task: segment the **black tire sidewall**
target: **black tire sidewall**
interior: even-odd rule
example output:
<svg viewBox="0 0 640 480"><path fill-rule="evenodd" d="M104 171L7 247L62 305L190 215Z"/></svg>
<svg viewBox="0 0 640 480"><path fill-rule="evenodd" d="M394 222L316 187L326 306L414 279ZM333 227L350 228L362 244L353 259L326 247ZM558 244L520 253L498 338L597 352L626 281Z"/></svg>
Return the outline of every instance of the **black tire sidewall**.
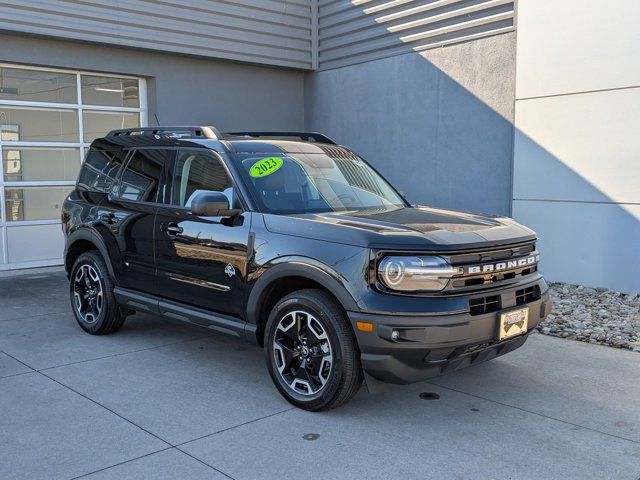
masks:
<svg viewBox="0 0 640 480"><path fill-rule="evenodd" d="M293 294L280 301L274 308L268 318L264 341L268 370L275 385L280 392L290 403L305 409L316 410L328 405L336 395L342 383L343 373L342 367L344 355L343 347L344 342L338 336L336 326L337 321L326 306L306 296ZM296 392L287 385L276 368L274 357L273 341L278 323L286 314L298 310L308 312L321 322L327 333L332 351L333 361L331 376L322 389L314 395L303 395Z"/></svg>
<svg viewBox="0 0 640 480"><path fill-rule="evenodd" d="M93 334L100 332L109 315L118 314L114 310L110 280L103 261L94 253L88 252L79 256L72 269L70 279L70 299L73 313L76 320L82 329ZM74 282L78 269L84 265L90 265L96 270L99 276L99 281L103 296L103 307L97 320L91 323L86 322L79 314L76 307L74 295Z"/></svg>

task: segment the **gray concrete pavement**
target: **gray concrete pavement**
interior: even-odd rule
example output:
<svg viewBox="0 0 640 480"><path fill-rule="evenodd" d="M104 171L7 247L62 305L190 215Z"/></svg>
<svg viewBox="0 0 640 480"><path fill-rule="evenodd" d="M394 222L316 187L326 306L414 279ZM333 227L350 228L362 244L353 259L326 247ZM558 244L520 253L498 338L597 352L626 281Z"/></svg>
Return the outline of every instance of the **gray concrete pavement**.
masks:
<svg viewBox="0 0 640 480"><path fill-rule="evenodd" d="M640 471L640 354L535 335L523 348L500 359L426 382L403 387L389 387L374 396L362 390L351 403L333 412L309 413L294 409L280 397L267 376L261 350L222 336L212 336L146 315L132 316L118 334L92 338L78 328L69 310L66 279L61 272L0 277L0 479L136 478L243 479L355 478L384 479L563 479L604 478L638 480ZM439 394L439 400L420 400L421 391Z"/></svg>

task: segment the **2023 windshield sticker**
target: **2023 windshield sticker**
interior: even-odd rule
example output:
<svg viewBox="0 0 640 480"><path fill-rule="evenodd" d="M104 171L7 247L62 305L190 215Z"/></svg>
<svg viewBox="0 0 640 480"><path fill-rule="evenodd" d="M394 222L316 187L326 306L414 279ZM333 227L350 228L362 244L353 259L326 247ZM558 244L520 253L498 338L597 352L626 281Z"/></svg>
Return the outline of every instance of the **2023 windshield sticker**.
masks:
<svg viewBox="0 0 640 480"><path fill-rule="evenodd" d="M270 157L259 160L253 164L249 172L251 177L255 178L259 178L267 176L275 172L282 167L283 163L282 158L278 157Z"/></svg>

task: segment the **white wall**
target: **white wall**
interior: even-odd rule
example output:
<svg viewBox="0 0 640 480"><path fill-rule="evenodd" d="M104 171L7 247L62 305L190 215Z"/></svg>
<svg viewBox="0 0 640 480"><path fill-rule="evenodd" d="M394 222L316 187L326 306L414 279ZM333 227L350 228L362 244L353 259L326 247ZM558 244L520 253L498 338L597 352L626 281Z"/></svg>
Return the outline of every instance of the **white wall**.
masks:
<svg viewBox="0 0 640 480"><path fill-rule="evenodd" d="M548 279L608 288L629 292L640 288L640 61L637 54L640 43L640 2L629 0L614 0L606 4L593 0L520 0L518 5L514 172L513 195L513 215L539 233L542 256L542 268Z"/></svg>

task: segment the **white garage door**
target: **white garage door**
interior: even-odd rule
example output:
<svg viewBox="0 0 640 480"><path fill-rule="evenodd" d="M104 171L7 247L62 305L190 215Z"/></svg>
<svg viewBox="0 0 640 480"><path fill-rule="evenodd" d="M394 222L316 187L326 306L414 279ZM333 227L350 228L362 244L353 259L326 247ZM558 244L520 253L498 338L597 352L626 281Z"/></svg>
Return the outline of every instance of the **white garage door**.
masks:
<svg viewBox="0 0 640 480"><path fill-rule="evenodd" d="M85 150L93 139L101 136L113 129L146 126L146 85L143 79L108 74L46 69L5 64L0 64L0 194L0 270L61 264L63 247L60 219L62 202L74 184Z"/></svg>

